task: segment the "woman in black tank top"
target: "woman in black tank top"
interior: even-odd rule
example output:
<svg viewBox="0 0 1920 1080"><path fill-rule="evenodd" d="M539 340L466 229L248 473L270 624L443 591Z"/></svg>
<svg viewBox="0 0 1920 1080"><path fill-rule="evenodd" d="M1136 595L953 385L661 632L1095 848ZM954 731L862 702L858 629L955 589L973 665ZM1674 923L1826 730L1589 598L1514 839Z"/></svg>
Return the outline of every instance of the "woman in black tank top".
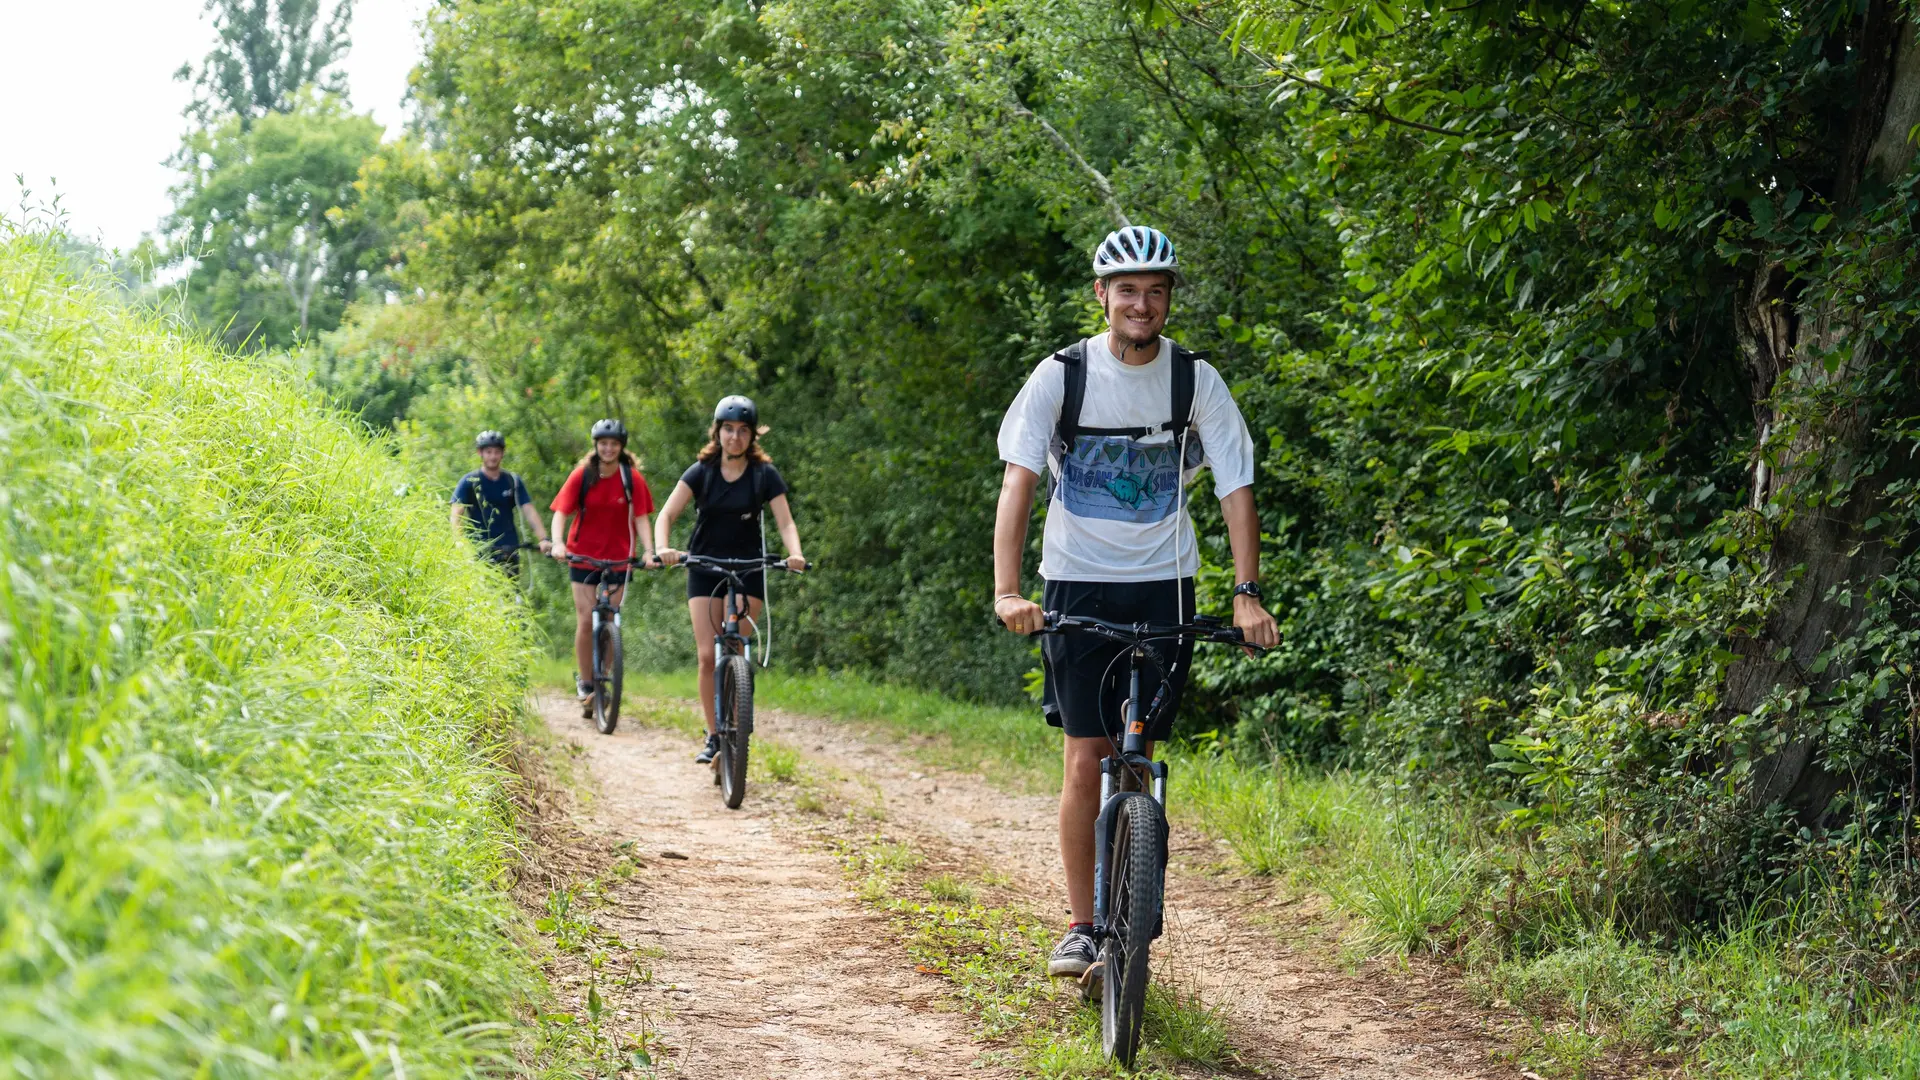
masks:
<svg viewBox="0 0 1920 1080"><path fill-rule="evenodd" d="M707 445L680 479L654 521L657 557L668 566L679 562L682 552L668 545L673 524L690 503L698 510L686 553L722 558L753 558L763 554L762 509L770 510L788 555L787 566L796 573L806 567L784 480L758 442L759 430L756 406L745 397L729 396L717 406ZM688 606L698 659L700 692L709 738L698 760L705 763L713 753L714 640L723 619L724 578L714 572L688 570ZM750 618L757 623L765 599L764 572L745 576Z"/></svg>

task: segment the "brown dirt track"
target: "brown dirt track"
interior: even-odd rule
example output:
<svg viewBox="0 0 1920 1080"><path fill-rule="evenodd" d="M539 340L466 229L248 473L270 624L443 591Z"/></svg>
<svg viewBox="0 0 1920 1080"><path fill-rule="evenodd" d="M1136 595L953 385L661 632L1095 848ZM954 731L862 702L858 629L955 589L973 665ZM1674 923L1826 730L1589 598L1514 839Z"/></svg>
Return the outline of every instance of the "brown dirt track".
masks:
<svg viewBox="0 0 1920 1080"><path fill-rule="evenodd" d="M835 808L860 808L857 814L803 812L786 784L759 784L739 811L727 811L687 734L628 720L614 736L601 737L561 698L541 700L549 729L584 768L584 797L542 800L543 843L556 848L520 893L537 910L545 889L567 877L598 874L606 899L587 918L631 949L614 966L651 967L651 977L599 982L614 1025L633 1037L651 1031L663 1075L693 1077L1017 1077L1019 1056L981 1041L942 977L917 969L888 919L861 903L829 845L850 830L909 844L935 868L995 882L983 899L1055 923L1061 908L1052 799L998 791L977 776L930 768L890 741L832 721L763 709L755 736L795 747ZM1167 932L1155 951L1155 977L1199 997L1226 1023L1238 1062L1225 1071L1178 1068L1179 1074L1359 1080L1523 1077L1499 1022L1468 1002L1445 973L1430 968L1339 964L1323 940L1325 920L1263 883L1223 871L1221 853L1201 835L1175 828ZM577 958L556 954L551 963L564 993L584 994L586 970ZM628 859L622 878L603 875L616 859Z"/></svg>

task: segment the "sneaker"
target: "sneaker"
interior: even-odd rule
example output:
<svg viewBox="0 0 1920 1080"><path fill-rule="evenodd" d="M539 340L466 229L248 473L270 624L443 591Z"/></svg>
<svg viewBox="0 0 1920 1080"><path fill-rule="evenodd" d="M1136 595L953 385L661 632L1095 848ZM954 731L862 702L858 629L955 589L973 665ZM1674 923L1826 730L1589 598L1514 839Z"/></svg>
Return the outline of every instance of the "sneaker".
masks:
<svg viewBox="0 0 1920 1080"><path fill-rule="evenodd" d="M592 719L594 714L594 696L595 688L589 680L577 680L577 691L582 711L583 718Z"/></svg>
<svg viewBox="0 0 1920 1080"><path fill-rule="evenodd" d="M1087 929L1076 927L1069 930L1052 951L1048 961L1047 972L1050 977L1081 978L1097 961L1097 950L1093 936Z"/></svg>
<svg viewBox="0 0 1920 1080"><path fill-rule="evenodd" d="M709 734L703 748L696 756L696 763L707 764L713 760L718 750L718 737L714 734Z"/></svg>

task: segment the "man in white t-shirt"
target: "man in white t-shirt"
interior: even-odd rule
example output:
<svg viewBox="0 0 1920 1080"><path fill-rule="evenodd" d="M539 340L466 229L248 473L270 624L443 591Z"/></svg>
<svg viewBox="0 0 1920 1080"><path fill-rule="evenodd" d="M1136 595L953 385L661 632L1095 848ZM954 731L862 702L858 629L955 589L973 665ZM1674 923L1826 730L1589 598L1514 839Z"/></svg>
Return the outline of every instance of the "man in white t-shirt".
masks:
<svg viewBox="0 0 1920 1080"><path fill-rule="evenodd" d="M1155 229L1132 225L1109 235L1094 254L1095 289L1110 331L1069 348L1037 366L1003 419L997 443L1005 466L994 535L995 614L1009 630L1029 635L1043 628L1043 610L1128 622L1183 622L1192 619L1198 556L1194 531L1184 504L1185 488L1202 465L1212 469L1229 536L1236 576L1232 620L1250 643L1270 647L1278 641L1275 620L1263 607L1258 578L1260 528L1252 497L1253 443L1238 407L1215 368L1161 336L1180 274L1171 242ZM1099 808L1099 764L1118 734L1127 667L1122 645L1088 634L1047 636L1042 644L1046 720L1065 729L1064 778L1059 817L1060 843L1071 913L1070 927L1049 959L1049 975L1079 978L1093 965L1094 824ZM1020 575L1030 507L1043 468L1056 479L1042 539L1043 606L1034 604L1021 591ZM1151 741L1167 739L1188 670L1193 641L1184 639L1171 665L1168 707ZM1078 420L1063 431L1063 406L1070 409L1073 363L1085 369ZM1151 701L1159 682L1149 678L1141 691ZM1190 364L1191 380L1176 368Z"/></svg>

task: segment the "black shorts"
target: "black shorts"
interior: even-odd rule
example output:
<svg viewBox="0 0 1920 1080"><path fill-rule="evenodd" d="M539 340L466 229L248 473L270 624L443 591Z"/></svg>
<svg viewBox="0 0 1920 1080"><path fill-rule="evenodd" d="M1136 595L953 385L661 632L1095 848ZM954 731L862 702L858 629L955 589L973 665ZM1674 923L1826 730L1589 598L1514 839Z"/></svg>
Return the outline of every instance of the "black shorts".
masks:
<svg viewBox="0 0 1920 1080"><path fill-rule="evenodd" d="M1085 632L1069 632L1041 638L1044 684L1042 706L1047 722L1074 737L1119 736L1123 720L1123 709L1129 686L1128 646ZM1191 621L1194 614L1194 584L1191 578L1179 581L1177 598L1173 580L1116 582L1052 581L1044 583L1043 609L1125 623ZM1146 737L1157 742L1169 739L1190 670L1193 644L1192 638L1156 643L1163 657L1173 667L1168 703ZM1142 673L1143 710L1158 691L1161 675L1150 667Z"/></svg>
<svg viewBox="0 0 1920 1080"><path fill-rule="evenodd" d="M604 570L593 568L584 568L570 565L569 572L570 579L574 584L598 585L604 580L618 586L623 586L629 582L632 573L631 569L611 570Z"/></svg>
<svg viewBox="0 0 1920 1080"><path fill-rule="evenodd" d="M725 598L725 575L711 570L689 568L687 572L688 594L689 600L709 597ZM757 570L741 576L743 592L750 596L765 600L765 570Z"/></svg>

